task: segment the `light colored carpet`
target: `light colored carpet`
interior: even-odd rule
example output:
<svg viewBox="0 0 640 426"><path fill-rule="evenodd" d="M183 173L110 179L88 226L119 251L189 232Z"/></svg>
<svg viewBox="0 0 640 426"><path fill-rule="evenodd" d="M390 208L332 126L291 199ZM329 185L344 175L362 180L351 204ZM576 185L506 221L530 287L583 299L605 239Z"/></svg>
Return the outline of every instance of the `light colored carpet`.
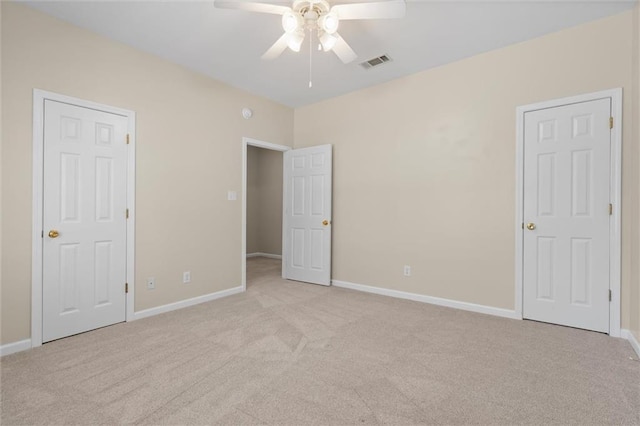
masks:
<svg viewBox="0 0 640 426"><path fill-rule="evenodd" d="M121 324L46 344L41 348L5 357L1 359L1 424L277 424L296 425L319 424L640 424L640 366L628 342L596 333L526 321L516 321L357 292L280 280L279 261L257 258L248 260L248 292L235 296L127 324Z"/></svg>

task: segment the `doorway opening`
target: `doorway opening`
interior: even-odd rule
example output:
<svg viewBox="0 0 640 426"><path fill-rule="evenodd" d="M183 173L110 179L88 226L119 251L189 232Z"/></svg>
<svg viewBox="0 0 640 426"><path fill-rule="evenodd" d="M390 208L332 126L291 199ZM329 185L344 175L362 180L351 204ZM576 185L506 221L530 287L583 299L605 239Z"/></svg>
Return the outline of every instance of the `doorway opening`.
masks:
<svg viewBox="0 0 640 426"><path fill-rule="evenodd" d="M280 151L249 145L247 149L246 230L247 285L251 285L262 278L271 277L280 277L282 269L282 250L283 242L282 237L283 215L283 153Z"/></svg>
<svg viewBox="0 0 640 426"><path fill-rule="evenodd" d="M283 153L291 149L287 146L274 144L249 138L243 138L243 177L242 200L242 248L241 252L242 284L243 290L247 289L247 261L256 266L252 270L259 274L261 269L273 273L274 264L280 269L282 277L283 220Z"/></svg>
<svg viewBox="0 0 640 426"><path fill-rule="evenodd" d="M281 247L281 277L285 279L327 286L331 284L331 246L332 178L332 145L328 144L297 149L247 138L243 138L242 206L241 265L241 284L244 292L247 285L247 254L264 258L263 253L277 258L278 254L265 252ZM279 210L282 219L281 246L274 243L275 236L271 229L264 233L271 234L271 243L253 252L248 251L248 226L261 227L261 214L258 203L257 221L255 225L248 222L254 215L248 213L248 171L250 150L254 147L278 152L282 160L282 166L281 185L282 206ZM272 172L270 188L277 186L276 173ZM263 167L271 169L278 166L269 165ZM255 238L255 233L250 238Z"/></svg>

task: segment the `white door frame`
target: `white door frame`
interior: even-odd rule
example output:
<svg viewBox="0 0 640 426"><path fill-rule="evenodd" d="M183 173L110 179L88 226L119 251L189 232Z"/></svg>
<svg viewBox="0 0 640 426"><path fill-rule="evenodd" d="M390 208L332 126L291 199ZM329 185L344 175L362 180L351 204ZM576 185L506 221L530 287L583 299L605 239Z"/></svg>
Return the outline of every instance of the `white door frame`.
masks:
<svg viewBox="0 0 640 426"><path fill-rule="evenodd" d="M523 188L524 180L523 158L524 152L524 117L526 112L607 98L611 98L614 124L611 134L610 202L613 206L613 213L610 224L610 289L612 293L610 308L609 335L615 337L620 337L621 319L621 301L620 297L621 285L621 206L622 196L621 192L622 136L622 88L597 92L553 100L522 106L516 108L517 121L516 148L516 210L515 303L516 316L523 319L523 261L524 249L523 245L524 239L522 225L524 221L523 215L524 203L524 192Z"/></svg>
<svg viewBox="0 0 640 426"><path fill-rule="evenodd" d="M242 137L242 214L241 237L241 281L242 291L246 291L246 245L247 209L247 175L248 171L247 166L247 158L248 146L252 146L277 151L283 152L293 149L290 146L280 145L246 137ZM283 196L283 198L283 204L285 201Z"/></svg>
<svg viewBox="0 0 640 426"><path fill-rule="evenodd" d="M32 281L31 304L31 347L37 347L42 345L42 335L43 301L42 297L43 283L43 177L44 155L44 108L45 100L50 100L119 115L128 118L127 132L129 136L129 142L127 163L127 205L129 212L129 218L126 222L126 278L128 285L128 292L126 296L126 321L134 320L134 305L135 283L134 277L135 263L134 237L135 223L135 112L59 94L37 89L33 90L33 146L32 181L33 194L32 205Z"/></svg>

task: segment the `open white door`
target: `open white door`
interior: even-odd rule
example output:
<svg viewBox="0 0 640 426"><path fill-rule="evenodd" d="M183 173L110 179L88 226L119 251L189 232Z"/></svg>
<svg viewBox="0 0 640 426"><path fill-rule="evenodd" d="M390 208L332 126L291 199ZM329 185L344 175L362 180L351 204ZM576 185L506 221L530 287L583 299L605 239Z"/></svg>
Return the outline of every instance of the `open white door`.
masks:
<svg viewBox="0 0 640 426"><path fill-rule="evenodd" d="M323 145L309 148L291 150L284 153L284 210L283 239L283 277L288 279L330 286L331 274L331 226L332 192L332 145Z"/></svg>

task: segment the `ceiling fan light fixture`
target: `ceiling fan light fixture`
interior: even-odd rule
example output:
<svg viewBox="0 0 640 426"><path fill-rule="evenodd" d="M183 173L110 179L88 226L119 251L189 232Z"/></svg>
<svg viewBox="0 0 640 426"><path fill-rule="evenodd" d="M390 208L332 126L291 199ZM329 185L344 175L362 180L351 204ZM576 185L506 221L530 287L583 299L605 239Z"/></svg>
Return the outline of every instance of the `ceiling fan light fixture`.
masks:
<svg viewBox="0 0 640 426"><path fill-rule="evenodd" d="M292 33L302 26L303 22L302 17L298 14L292 11L287 11L289 12L284 13L282 17L282 27L286 33Z"/></svg>
<svg viewBox="0 0 640 426"><path fill-rule="evenodd" d="M324 32L320 37L319 39L323 49L326 52L331 51L335 45L339 38L335 36L335 35Z"/></svg>
<svg viewBox="0 0 640 426"><path fill-rule="evenodd" d="M339 24L339 18L334 12L330 12L322 16L321 16L318 22L322 30L329 34L334 34L338 30Z"/></svg>
<svg viewBox="0 0 640 426"><path fill-rule="evenodd" d="M300 29L299 29L294 32L290 33L287 43L288 47L293 51L295 52L299 52L301 48L302 42L303 44L305 33L304 35L304 30Z"/></svg>
<svg viewBox="0 0 640 426"><path fill-rule="evenodd" d="M357 59L357 55L349 45L338 33L338 28L341 20L362 20L402 18L406 12L406 0L383 0L360 2L364 0L336 0L339 4L332 6L333 0L278 0L278 3L290 3L291 7L273 4L276 0L268 0L264 2L253 0L246 1L230 0L214 0L214 7L229 9L238 9L247 11L280 15L284 32L261 57L266 60L277 58L288 47L295 52L299 52L305 37L305 31L309 29L309 61L311 69L314 35L322 39L318 44L318 50L333 51L345 65Z"/></svg>

